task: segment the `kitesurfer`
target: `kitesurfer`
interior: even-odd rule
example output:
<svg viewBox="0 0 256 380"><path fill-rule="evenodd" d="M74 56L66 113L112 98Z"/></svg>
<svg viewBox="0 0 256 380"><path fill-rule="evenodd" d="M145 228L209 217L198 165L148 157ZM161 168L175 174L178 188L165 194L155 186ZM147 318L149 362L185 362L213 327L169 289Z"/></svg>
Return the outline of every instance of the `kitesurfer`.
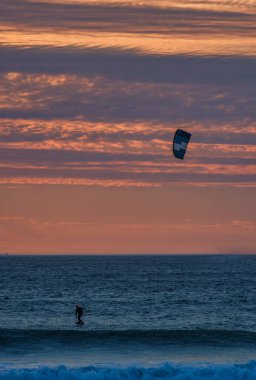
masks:
<svg viewBox="0 0 256 380"><path fill-rule="evenodd" d="M83 324L84 323L82 319L81 318L83 315L83 309L79 304L77 305L76 306L76 314L77 322L75 323L79 324Z"/></svg>

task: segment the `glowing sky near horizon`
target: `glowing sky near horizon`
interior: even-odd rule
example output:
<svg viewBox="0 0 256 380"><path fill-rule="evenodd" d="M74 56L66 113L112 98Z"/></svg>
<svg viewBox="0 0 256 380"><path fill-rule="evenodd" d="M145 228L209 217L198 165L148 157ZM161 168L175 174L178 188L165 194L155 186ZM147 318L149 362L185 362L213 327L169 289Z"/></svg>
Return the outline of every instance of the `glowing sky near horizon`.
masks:
<svg viewBox="0 0 256 380"><path fill-rule="evenodd" d="M1 0L0 63L0 250L4 252L27 253L256 253L256 117L256 0L156 1L88 1L76 0L37 1ZM176 161L171 154L171 140L176 128L183 128L193 134L184 162Z"/></svg>

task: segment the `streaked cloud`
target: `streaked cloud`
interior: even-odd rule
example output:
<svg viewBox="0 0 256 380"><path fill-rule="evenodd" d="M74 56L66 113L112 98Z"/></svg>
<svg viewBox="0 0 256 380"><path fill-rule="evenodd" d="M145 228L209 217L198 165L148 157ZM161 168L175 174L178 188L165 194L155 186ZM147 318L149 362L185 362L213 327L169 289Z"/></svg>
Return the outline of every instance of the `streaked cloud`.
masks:
<svg viewBox="0 0 256 380"><path fill-rule="evenodd" d="M218 121L223 119L232 120L243 119L254 120L256 111L254 106L255 92L254 76L247 84L246 73L243 83L240 83L244 74L244 68L240 69L238 81L235 74L229 78L229 83L218 84L209 82L208 78L201 77L195 84L195 73L190 73L191 82L183 83L182 74L182 67L176 70L176 78L173 82L171 77L166 77L165 84L163 78L159 83L158 78L151 77L150 81L145 78L135 78L131 81L124 78L103 76L103 72L93 75L86 73L79 75L27 74L16 72L8 72L0 77L1 89L1 100L0 117L5 118L49 119L58 118L67 119L74 118L82 120L102 121L153 120L157 122L196 120L200 121L204 119ZM224 66L221 71L229 76L229 66ZM144 63L138 59L138 64L142 67ZM177 80L180 69L181 81ZM187 64L191 64L189 58ZM130 70L125 68L126 73Z"/></svg>
<svg viewBox="0 0 256 380"><path fill-rule="evenodd" d="M256 120L255 100L256 96L256 9L254 1L214 0L201 1L153 0L149 2L133 0L104 0L100 1L72 0L34 1L2 0L0 18L1 28L0 45L0 192L3 200L0 207L0 249L31 253L40 248L41 253L57 252L96 253L146 252L178 253L191 252L255 252ZM172 156L172 138L177 127L187 130L193 135L184 161L177 161Z"/></svg>
<svg viewBox="0 0 256 380"><path fill-rule="evenodd" d="M135 49L146 54L156 54L173 55L177 54L210 55L236 55L255 56L255 20L256 8L249 2L214 2L208 1L198 4L189 1L181 2L172 1L143 3L139 2L78 2L48 2L4 0L0 20L3 26L0 40L2 44L13 46L34 47L32 46L61 47L76 46L81 48L96 47L127 49ZM243 44L239 43L243 38Z"/></svg>
<svg viewBox="0 0 256 380"><path fill-rule="evenodd" d="M187 154L187 158L183 163L173 160L171 152L172 147L171 139L176 128L180 126L178 122L173 125L149 122L123 123L113 123L58 120L47 121L43 120L18 121L14 123L13 119L3 119L3 126L0 144L1 150L0 172L2 179L2 183L22 183L22 177L25 184L32 183L64 184L69 183L75 184L111 186L136 186L136 181L138 186L161 186L173 183L201 183L238 184L246 186L255 182L255 167L256 147L251 138L256 135L253 125L245 121L233 124L217 126L211 125L207 131L208 124L195 125L188 122L184 127L194 134Z"/></svg>

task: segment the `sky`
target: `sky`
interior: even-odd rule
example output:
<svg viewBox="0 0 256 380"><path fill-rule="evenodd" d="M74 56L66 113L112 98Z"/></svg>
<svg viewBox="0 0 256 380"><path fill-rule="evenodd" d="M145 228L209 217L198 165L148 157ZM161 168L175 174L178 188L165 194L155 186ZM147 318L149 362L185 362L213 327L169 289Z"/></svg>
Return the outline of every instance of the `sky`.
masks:
<svg viewBox="0 0 256 380"><path fill-rule="evenodd" d="M90 0L0 0L0 253L29 254L158 254L256 253L256 0ZM192 136L184 161L172 157L172 138L177 128L187 130Z"/></svg>

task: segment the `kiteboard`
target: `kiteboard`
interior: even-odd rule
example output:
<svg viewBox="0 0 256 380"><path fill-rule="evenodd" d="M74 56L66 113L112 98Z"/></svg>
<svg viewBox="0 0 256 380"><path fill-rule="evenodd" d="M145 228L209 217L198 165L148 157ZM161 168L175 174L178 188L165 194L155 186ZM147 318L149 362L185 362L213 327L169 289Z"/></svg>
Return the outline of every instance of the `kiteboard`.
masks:
<svg viewBox="0 0 256 380"><path fill-rule="evenodd" d="M75 323L76 325L80 325L80 326L84 324L84 323L81 319L80 321L76 321Z"/></svg>

